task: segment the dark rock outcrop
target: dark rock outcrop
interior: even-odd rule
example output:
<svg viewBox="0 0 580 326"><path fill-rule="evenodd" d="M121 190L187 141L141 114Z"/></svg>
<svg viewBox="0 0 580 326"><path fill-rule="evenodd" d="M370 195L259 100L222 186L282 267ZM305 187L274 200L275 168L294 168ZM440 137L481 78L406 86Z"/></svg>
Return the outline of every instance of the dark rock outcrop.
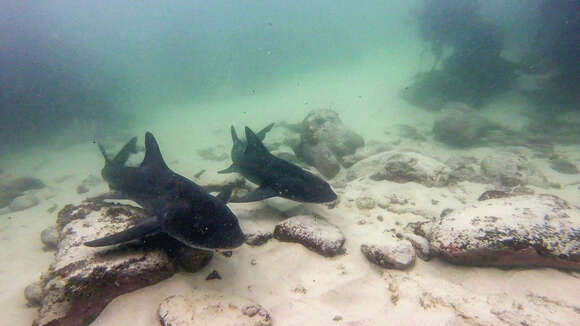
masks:
<svg viewBox="0 0 580 326"><path fill-rule="evenodd" d="M280 241L295 242L299 243L312 250L324 256L330 257L341 253L345 239L341 231L335 226L322 219L307 215L301 215L292 217L276 225L274 232L274 237Z"/></svg>
<svg viewBox="0 0 580 326"><path fill-rule="evenodd" d="M430 228L424 223L418 233L425 233L435 254L453 263L474 265L493 266L553 267L557 268L580 269L580 209L572 207L564 200L552 195L525 195L512 197L485 200L451 213L434 221Z"/></svg>
<svg viewBox="0 0 580 326"><path fill-rule="evenodd" d="M40 312L33 325L85 325L91 323L111 300L120 295L158 282L171 276L175 271L173 260L168 253L168 248L164 247L167 241L156 240L145 241L145 244L131 243L116 246L99 248L92 248L82 245L85 241L97 238L129 228L147 216L142 209L126 205L111 204L103 202L86 202L77 206L67 205L59 214L57 225L59 232L59 242L54 262L42 279L42 296Z"/></svg>

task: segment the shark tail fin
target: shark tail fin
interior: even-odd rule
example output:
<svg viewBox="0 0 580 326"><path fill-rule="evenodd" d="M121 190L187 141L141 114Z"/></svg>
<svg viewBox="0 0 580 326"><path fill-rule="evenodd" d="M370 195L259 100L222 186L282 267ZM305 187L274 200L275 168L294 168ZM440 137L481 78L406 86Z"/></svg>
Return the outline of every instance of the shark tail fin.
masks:
<svg viewBox="0 0 580 326"><path fill-rule="evenodd" d="M98 142L98 147L105 160L106 164L110 164L111 162L111 161L108 156L103 145L99 143Z"/></svg>
<svg viewBox="0 0 580 326"><path fill-rule="evenodd" d="M160 231L161 227L156 217L152 217L143 221L137 225L124 231L117 233L98 239L84 243L85 246L92 247L100 247L113 245L137 239L149 234Z"/></svg>
<svg viewBox="0 0 580 326"><path fill-rule="evenodd" d="M249 127L245 127L246 140L247 142L246 152L269 152L262 142L258 137Z"/></svg>
<svg viewBox="0 0 580 326"><path fill-rule="evenodd" d="M261 130L256 134L258 138L262 141L264 140L267 133L273 128L274 124L275 123L271 123Z"/></svg>
<svg viewBox="0 0 580 326"><path fill-rule="evenodd" d="M145 166L165 169L169 169L168 168L161 154L159 146L154 136L148 131L145 136L145 144L146 150L145 157L141 165L143 167Z"/></svg>
<svg viewBox="0 0 580 326"><path fill-rule="evenodd" d="M137 143L137 137L133 137L129 142L125 144L123 148L117 154L112 161L112 163L121 165L125 164L131 154L133 153L133 154L137 152L136 141Z"/></svg>

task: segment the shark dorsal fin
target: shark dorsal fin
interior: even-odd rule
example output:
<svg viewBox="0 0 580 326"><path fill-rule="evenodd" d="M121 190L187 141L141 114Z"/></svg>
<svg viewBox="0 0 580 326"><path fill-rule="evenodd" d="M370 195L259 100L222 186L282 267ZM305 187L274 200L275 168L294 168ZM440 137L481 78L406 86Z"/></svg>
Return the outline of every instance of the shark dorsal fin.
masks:
<svg viewBox="0 0 580 326"><path fill-rule="evenodd" d="M234 145L238 144L240 141L240 140L237 135L237 133L234 127L235 126L231 126L231 134L232 140Z"/></svg>
<svg viewBox="0 0 580 326"><path fill-rule="evenodd" d="M164 161L160 151L159 146L154 136L148 131L145 136L145 144L146 150L145 157L141 165L143 167L147 166L148 167L154 167L167 169L168 167Z"/></svg>
<svg viewBox="0 0 580 326"><path fill-rule="evenodd" d="M122 165L125 164L131 154L133 153L133 154L137 152L136 141L137 141L137 137L133 137L129 142L125 144L123 148L117 154L112 161L114 164L118 164Z"/></svg>
<svg viewBox="0 0 580 326"><path fill-rule="evenodd" d="M246 152L269 152L262 142L258 137L249 127L245 127L246 141L247 141Z"/></svg>

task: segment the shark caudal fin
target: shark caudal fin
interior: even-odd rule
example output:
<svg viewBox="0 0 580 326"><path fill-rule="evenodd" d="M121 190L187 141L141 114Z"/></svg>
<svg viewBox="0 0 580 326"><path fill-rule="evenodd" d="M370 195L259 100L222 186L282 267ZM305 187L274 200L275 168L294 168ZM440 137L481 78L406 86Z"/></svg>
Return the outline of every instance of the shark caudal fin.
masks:
<svg viewBox="0 0 580 326"><path fill-rule="evenodd" d="M99 143L98 142L98 147L105 160L106 165L111 163L111 161L108 156L103 145Z"/></svg>
<svg viewBox="0 0 580 326"><path fill-rule="evenodd" d="M133 154L137 152L137 148L136 144L137 140L137 137L133 137L118 153L114 158L111 163L117 164L121 164L121 165L125 164L131 154Z"/></svg>
<svg viewBox="0 0 580 326"><path fill-rule="evenodd" d="M108 156L103 145L99 143L98 145L99 149L103 156L107 164L117 164L121 165L125 164L129 157L131 153L136 153L137 151L136 145L137 137L133 137L130 141L126 143L123 147L112 160Z"/></svg>
<svg viewBox="0 0 580 326"><path fill-rule="evenodd" d="M165 162L162 156L157 142L153 135L148 131L145 136L145 143L146 151L144 159L142 163L141 162L141 167L153 167L163 169L169 169Z"/></svg>
<svg viewBox="0 0 580 326"><path fill-rule="evenodd" d="M161 230L161 226L156 217L152 217L143 221L134 227L128 229L124 231L117 233L98 239L84 243L85 246L92 247L100 247L113 245L125 242L132 240L138 239L148 234L157 232Z"/></svg>
<svg viewBox="0 0 580 326"><path fill-rule="evenodd" d="M264 141L266 134L273 128L274 124L275 123L272 123L270 124L258 132L256 135L261 141Z"/></svg>
<svg viewBox="0 0 580 326"><path fill-rule="evenodd" d="M245 127L246 140L247 142L246 148L245 152L248 153L265 152L269 152L262 142L258 137L249 127Z"/></svg>

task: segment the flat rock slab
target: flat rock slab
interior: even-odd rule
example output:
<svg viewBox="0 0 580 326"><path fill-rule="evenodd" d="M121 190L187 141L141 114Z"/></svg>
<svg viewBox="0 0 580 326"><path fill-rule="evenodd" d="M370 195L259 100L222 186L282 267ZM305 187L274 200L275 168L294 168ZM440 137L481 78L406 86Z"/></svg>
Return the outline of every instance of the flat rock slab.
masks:
<svg viewBox="0 0 580 326"><path fill-rule="evenodd" d="M361 244L361 251L370 262L384 268L393 269L406 269L411 267L415 264L416 256L415 251L410 241L406 240L399 240L393 237L390 239L377 243Z"/></svg>
<svg viewBox="0 0 580 326"><path fill-rule="evenodd" d="M134 225L140 220L147 217L141 209L132 206L90 202L75 206L67 206L59 215L61 227L55 260L42 280L42 296L40 312L33 325L87 325L100 313L111 300L120 295L158 282L172 276L175 270L172 260L164 250L154 246L132 245L131 244L99 248L84 247L83 242L124 230ZM70 221L63 225L64 220ZM66 217L67 213L73 216Z"/></svg>
<svg viewBox="0 0 580 326"><path fill-rule="evenodd" d="M486 200L477 203L438 219L432 224L431 229L425 231L432 249L436 254L453 263L474 265L493 266L553 267L558 268L580 269L580 209L571 206L564 200L552 195L527 195Z"/></svg>
<svg viewBox="0 0 580 326"><path fill-rule="evenodd" d="M300 215L288 219L276 225L274 232L274 237L280 241L297 242L314 251L324 256L330 257L341 253L345 239L339 228L329 223L323 219L308 215Z"/></svg>
<svg viewBox="0 0 580 326"><path fill-rule="evenodd" d="M484 174L493 181L494 181L504 186L513 187L520 185L535 185L541 187L548 187L549 183L545 176L532 164L524 157L510 152L498 152L490 155L483 159L481 163L481 168Z"/></svg>
<svg viewBox="0 0 580 326"><path fill-rule="evenodd" d="M428 187L438 187L448 185L451 169L444 164L430 157L414 152L384 152L370 157L358 162L351 167L347 174L347 181L349 181L363 177L369 178L376 181L386 180L399 183L416 182L424 185Z"/></svg>
<svg viewBox="0 0 580 326"><path fill-rule="evenodd" d="M269 312L258 304L244 298L218 293L205 293L207 294L191 295L185 296L181 295L173 296L164 299L160 305L158 312L161 324L164 326L202 326L227 325L246 326L268 326L272 325L272 319Z"/></svg>

